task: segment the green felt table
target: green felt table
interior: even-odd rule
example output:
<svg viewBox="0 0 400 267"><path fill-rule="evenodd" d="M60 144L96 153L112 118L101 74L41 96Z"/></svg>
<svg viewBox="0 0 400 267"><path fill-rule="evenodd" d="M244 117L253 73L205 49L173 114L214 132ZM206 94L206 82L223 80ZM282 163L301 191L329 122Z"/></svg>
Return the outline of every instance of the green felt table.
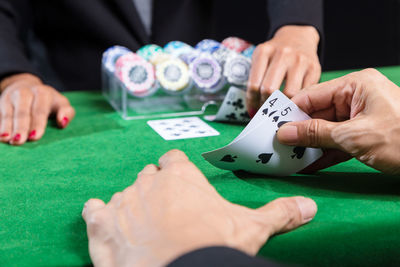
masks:
<svg viewBox="0 0 400 267"><path fill-rule="evenodd" d="M67 129L61 130L50 124L42 140L19 147L0 144L0 266L84 266L90 264L84 222L81 218L81 210L87 199L96 197L108 201L114 193L132 184L138 172L148 163L156 163L158 158L167 151L174 148L182 149L204 173L222 196L232 202L256 208L278 197L301 195L313 198L319 206L318 214L312 222L292 232L274 237L260 250L260 255L283 261L316 266L377 266L400 265L400 177L391 177L380 173L354 160L330 168L313 175L298 175L280 178L251 176L247 177L237 177L230 172L217 169L201 158L201 153L220 147L230 142L240 133L244 126L218 123L209 123L222 135L213 137L171 141L165 141L146 124L146 120L125 121L107 104L99 93L73 92L66 94L77 111L76 117ZM379 69L392 80L400 85L400 67L388 67ZM322 80L328 80L344 75L350 71L323 73Z"/></svg>

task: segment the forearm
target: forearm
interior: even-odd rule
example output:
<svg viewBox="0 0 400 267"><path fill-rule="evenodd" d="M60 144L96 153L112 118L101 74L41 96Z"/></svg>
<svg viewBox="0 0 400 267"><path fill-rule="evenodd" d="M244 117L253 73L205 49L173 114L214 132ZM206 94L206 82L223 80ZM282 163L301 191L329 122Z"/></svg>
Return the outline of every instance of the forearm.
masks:
<svg viewBox="0 0 400 267"><path fill-rule="evenodd" d="M0 81L7 76L18 73L36 73L27 56L26 51L22 37L26 32L27 25L30 25L28 16L26 14L29 10L29 3L26 1L17 1L13 2L8 0L0 0Z"/></svg>

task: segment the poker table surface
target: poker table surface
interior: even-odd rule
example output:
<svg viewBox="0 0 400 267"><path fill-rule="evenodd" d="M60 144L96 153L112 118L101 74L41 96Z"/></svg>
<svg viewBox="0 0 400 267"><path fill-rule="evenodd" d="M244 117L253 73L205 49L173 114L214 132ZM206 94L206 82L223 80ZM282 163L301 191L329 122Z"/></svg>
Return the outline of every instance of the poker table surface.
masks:
<svg viewBox="0 0 400 267"><path fill-rule="evenodd" d="M232 202L254 208L261 206L275 198L301 195L315 199L319 209L314 220L294 231L273 237L261 249L258 255L280 261L310 266L400 266L400 177L385 175L366 166L354 159L311 175L294 175L286 177L274 177L254 175L236 176L232 172L215 168L202 158L201 153L215 149L227 144L243 130L244 126L212 122L208 123L220 132L219 136L170 141L165 141L147 125L146 120L135 120L125 121L109 106L99 92L69 92L65 94L76 109L76 117L65 130L58 129L53 122L49 123L46 134L40 141L17 147L0 144L0 266L90 266L85 223L81 217L82 206L90 198L99 198L109 202L112 195L133 183L137 174L146 164L157 163L158 158L168 150L176 148L184 151L200 169L223 197ZM378 68L393 81L400 85L400 66ZM351 70L322 73L322 82L347 74Z"/></svg>

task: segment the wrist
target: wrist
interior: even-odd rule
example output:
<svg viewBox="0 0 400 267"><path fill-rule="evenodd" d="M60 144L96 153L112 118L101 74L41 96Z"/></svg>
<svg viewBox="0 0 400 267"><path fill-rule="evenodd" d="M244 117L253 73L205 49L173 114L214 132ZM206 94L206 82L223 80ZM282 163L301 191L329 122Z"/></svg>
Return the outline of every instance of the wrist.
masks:
<svg viewBox="0 0 400 267"><path fill-rule="evenodd" d="M281 37L286 36L294 38L299 37L310 42L317 48L320 40L320 36L318 31L317 31L315 27L311 26L290 25L286 25L278 29L275 34L274 37Z"/></svg>
<svg viewBox="0 0 400 267"><path fill-rule="evenodd" d="M18 83L22 83L28 84L32 86L39 85L43 84L41 80L36 76L29 73L19 73L21 74L17 74L11 75L6 77L0 81L0 93L2 92L8 87L13 84Z"/></svg>

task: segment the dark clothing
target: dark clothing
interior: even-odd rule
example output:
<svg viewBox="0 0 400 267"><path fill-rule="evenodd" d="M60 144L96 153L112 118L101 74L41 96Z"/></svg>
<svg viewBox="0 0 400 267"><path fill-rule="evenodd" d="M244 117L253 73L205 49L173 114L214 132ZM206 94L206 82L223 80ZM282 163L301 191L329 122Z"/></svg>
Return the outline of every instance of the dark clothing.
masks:
<svg viewBox="0 0 400 267"><path fill-rule="evenodd" d="M148 43L163 45L172 40L180 40L193 45L206 37L220 41L229 36L237 36L256 44L266 41L281 26L291 24L312 25L322 32L322 0L265 0L246 2L238 0L153 0L152 35L148 37L132 0L30 0L0 0L0 78L14 73L29 72L46 79L30 61L29 51L26 44L31 32L44 44L52 68L67 90L98 90L100 86L100 67L102 51L113 45L123 45L134 51Z"/></svg>
<svg viewBox="0 0 400 267"><path fill-rule="evenodd" d="M255 257L252 257L238 250L226 247L209 247L190 252L182 256L170 263L167 267L184 267L188 266L193 267L201 267L205 266L210 267L254 267L280 267L285 266L271 261Z"/></svg>

